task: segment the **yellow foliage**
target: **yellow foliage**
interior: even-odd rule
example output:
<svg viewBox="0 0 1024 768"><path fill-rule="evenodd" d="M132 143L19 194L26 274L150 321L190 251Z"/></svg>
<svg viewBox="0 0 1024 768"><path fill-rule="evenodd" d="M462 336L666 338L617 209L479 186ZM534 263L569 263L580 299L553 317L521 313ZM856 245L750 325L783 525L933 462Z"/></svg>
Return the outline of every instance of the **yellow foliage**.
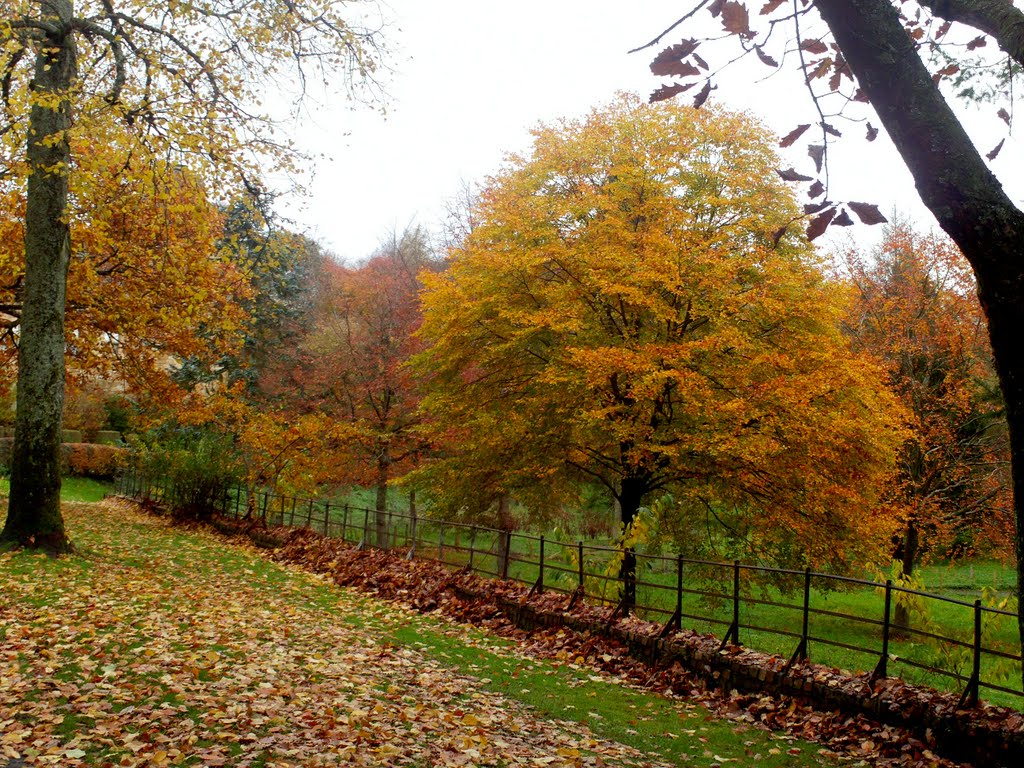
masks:
<svg viewBox="0 0 1024 768"><path fill-rule="evenodd" d="M851 351L839 328L845 294L824 278L818 257L802 236L786 235L776 244L773 234L797 213L791 191L777 178L772 138L750 117L719 110L648 104L624 95L585 119L537 128L532 155L514 158L484 191L474 228L441 275L427 275L422 335L430 346L414 364L434 382L426 403L452 456L429 469L447 507L457 507L475 485L520 496L540 486L548 492L590 477L621 496L624 522L630 522L642 495L670 488L679 498L748 516L756 547L774 546L815 565L862 562L887 541L892 522L874 502L893 465L903 415L875 363Z"/></svg>

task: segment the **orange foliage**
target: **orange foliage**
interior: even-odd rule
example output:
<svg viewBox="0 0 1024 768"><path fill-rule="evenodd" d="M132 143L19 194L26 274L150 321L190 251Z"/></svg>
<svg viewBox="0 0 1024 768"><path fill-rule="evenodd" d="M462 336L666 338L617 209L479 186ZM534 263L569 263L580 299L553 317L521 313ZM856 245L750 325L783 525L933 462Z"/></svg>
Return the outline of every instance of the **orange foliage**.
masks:
<svg viewBox="0 0 1024 768"><path fill-rule="evenodd" d="M337 438L326 445L321 461L333 474L332 480L376 487L382 504L389 482L415 465L425 445L416 428L419 423L417 381L404 363L420 345L414 334L420 323L418 272L434 264L424 231L414 227L383 246L365 262L355 267L329 266L324 273L325 282L310 329L297 345L298 360L283 360L283 366L271 367L260 383L263 391L292 411L301 414L318 414L330 421Z"/></svg>
<svg viewBox="0 0 1024 768"><path fill-rule="evenodd" d="M68 376L73 380L94 377L120 380L124 386L165 399L172 389L168 373L174 361L196 355L215 358L238 345L238 330L244 317L238 301L249 292L247 276L217 251L223 218L201 184L188 170L151 156L140 145L128 143L123 134L96 126L88 137L74 136L75 167L72 176L72 255L67 292ZM9 362L3 369L3 377L13 377L14 330L17 326L19 288L23 270L22 227L24 188L17 184L5 189L6 202L0 221L0 300L8 306L8 333L2 340L2 352Z"/></svg>
<svg viewBox="0 0 1024 768"><path fill-rule="evenodd" d="M121 468L125 466L127 455L127 450L116 446L85 443L64 443L62 447L62 458L68 472L76 476L90 477L107 480L112 479Z"/></svg>
<svg viewBox="0 0 1024 768"><path fill-rule="evenodd" d="M942 235L917 233L905 225L890 226L879 249L870 258L852 250L845 255L846 276L855 290L848 323L854 344L883 362L892 386L911 414L911 434L902 449L898 481L887 500L902 510L906 525L898 553L909 573L918 554L933 550L969 552L976 544L1008 554L1012 551L1013 524L1010 487L1008 440L986 326L970 267L954 244Z"/></svg>
<svg viewBox="0 0 1024 768"><path fill-rule="evenodd" d="M530 157L512 157L508 169L487 186L475 218L479 222L440 275L427 277L422 336L431 345L416 361L417 370L434 377L426 405L450 454L424 471L441 507L451 510L509 494L543 503L585 479L602 483L619 499L625 524L640 507L668 491L690 516L725 522L735 543L769 559L841 567L877 555L891 532L891 519L876 502L901 442L901 408L885 387L877 365L851 350L839 327L844 298L839 287L825 280L813 251L801 236L772 237L796 212L791 191L777 178L771 137L746 116L670 105L650 106L628 95L582 120L538 128Z"/></svg>

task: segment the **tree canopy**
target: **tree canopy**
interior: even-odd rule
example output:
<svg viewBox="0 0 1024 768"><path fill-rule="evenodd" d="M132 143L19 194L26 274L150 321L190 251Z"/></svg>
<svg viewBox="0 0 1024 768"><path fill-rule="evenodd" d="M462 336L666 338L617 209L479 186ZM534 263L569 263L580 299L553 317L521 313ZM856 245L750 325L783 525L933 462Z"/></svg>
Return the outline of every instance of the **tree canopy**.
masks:
<svg viewBox="0 0 1024 768"><path fill-rule="evenodd" d="M585 118L538 127L530 155L510 157L507 168L486 185L474 217L477 224L453 253L446 271L426 278L422 336L429 346L414 363L433 377L425 404L451 454L426 468L442 509L483 505L509 495L538 504L585 481L602 483L619 502L624 525L657 494L671 490L695 515L748 519L741 544L776 560L842 566L884 541L891 521L882 513L869 514L901 438L901 410L870 361L853 353L839 329L843 292L824 278L814 251L801 235L774 235L797 211L791 190L772 172L777 162L770 135L747 115L670 105L650 106L627 94Z"/></svg>
<svg viewBox="0 0 1024 768"><path fill-rule="evenodd" d="M0 4L0 96L4 108L0 128L0 165L4 192L24 186L24 279L20 287L17 410L9 510L1 540L58 551L69 549L59 509L59 450L63 409L66 283L77 224L69 214L69 197L88 189L90 183L71 179L88 167L74 155L82 137L110 134L115 124L129 140L121 142L126 173L136 152L161 158L168 168L185 167L226 203L236 189L251 188L260 156L285 169L295 155L274 131L273 121L260 102L267 86L297 79L302 93L311 75L320 83L332 77L349 92L372 81L379 59L377 24L365 14L375 5L354 0L153 2L149 0L6 0Z"/></svg>
<svg viewBox="0 0 1024 768"><path fill-rule="evenodd" d="M1024 67L1024 11L1008 0L974 0L899 2L892 0L820 0L792 4L771 0L755 15L739 0L702 0L690 4L676 22L647 45L659 45L668 34L687 34L700 11L707 11L725 34L691 36L662 50L651 64L654 74L684 79L656 91L652 98L670 98L702 82L695 103L707 101L721 66L749 54L776 71L795 61L793 86L810 95L820 139L807 148L819 174L824 170L830 139L840 133L841 120L865 118L865 138L872 141L879 132L867 116L858 115L851 105L869 104L910 171L922 200L971 264L977 282L1005 404L1010 442L1016 527L1015 544L1019 585L1024 585L1024 358L1018 336L1024 324L1024 212L1007 194L988 164L997 156L1003 142L990 149L976 146L944 96L943 86L952 83L958 96L1003 102L991 116L1010 124L1014 87ZM827 196L827 183L797 173L810 184L807 214L815 230L852 221ZM738 44L724 53L703 45L714 38ZM811 125L798 124L782 143L793 144ZM991 41L999 54L978 58ZM861 209L869 222L879 220L872 210ZM1019 626L1024 639L1024 612L1019 615Z"/></svg>
<svg viewBox="0 0 1024 768"><path fill-rule="evenodd" d="M905 509L906 519L898 553L905 575L910 575L920 554L935 551L999 549L1009 537L1010 488L1007 467L1008 450L1005 421L982 311L976 299L974 281L965 259L948 239L938 234L920 234L904 223L888 227L882 244L869 255L852 249L843 255L843 272L854 288L854 298L847 323L854 346L873 355L885 364L890 384L910 413L910 433L901 450L899 476L887 493L891 499Z"/></svg>

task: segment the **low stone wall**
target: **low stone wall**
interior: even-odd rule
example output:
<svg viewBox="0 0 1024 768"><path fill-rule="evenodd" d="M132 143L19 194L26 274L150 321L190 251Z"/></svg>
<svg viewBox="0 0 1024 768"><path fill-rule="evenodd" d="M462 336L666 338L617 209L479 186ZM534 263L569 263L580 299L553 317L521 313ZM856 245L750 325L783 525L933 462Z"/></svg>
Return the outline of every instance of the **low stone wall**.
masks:
<svg viewBox="0 0 1024 768"><path fill-rule="evenodd" d="M973 716L970 711L956 710L957 696L909 686L895 679L882 679L872 683L868 675L851 676L824 673L820 665L798 663L790 666L783 659L731 645L719 651L717 638L682 631L664 639L629 624L610 624L564 612L554 612L536 608L526 602L493 597L484 591L455 585L456 594L466 600L493 600L509 621L524 631L562 627L585 633L605 633L623 644L635 658L659 666L677 664L703 678L710 686L748 693L785 694L809 703L817 709L867 716L878 722L907 729L946 758L985 767L1018 768L1024 764L1024 729L997 716L992 723ZM1024 722L1024 715L1015 712L1009 716Z"/></svg>

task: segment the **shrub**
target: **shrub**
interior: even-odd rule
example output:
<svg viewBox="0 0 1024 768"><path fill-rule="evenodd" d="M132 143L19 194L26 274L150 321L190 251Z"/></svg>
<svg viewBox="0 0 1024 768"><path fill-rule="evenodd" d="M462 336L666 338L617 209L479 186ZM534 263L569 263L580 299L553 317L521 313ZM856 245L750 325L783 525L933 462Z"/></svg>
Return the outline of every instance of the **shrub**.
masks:
<svg viewBox="0 0 1024 768"><path fill-rule="evenodd" d="M112 480L119 470L127 464L128 451L122 447L76 442L74 443L63 443L61 447L61 474L93 478L101 480ZM13 444L13 438L4 437L0 439L0 466L6 469L10 467Z"/></svg>
<svg viewBox="0 0 1024 768"><path fill-rule="evenodd" d="M62 471L66 474L108 480L113 479L119 470L125 466L127 455L126 449L116 446L87 443L64 443L62 447Z"/></svg>
<svg viewBox="0 0 1024 768"><path fill-rule="evenodd" d="M137 471L154 479L162 478L170 490L166 499L174 516L182 519L199 520L208 519L220 506L229 488L238 483L238 471L234 447L229 437L215 432L195 428L171 430L164 428L136 442L134 460Z"/></svg>

